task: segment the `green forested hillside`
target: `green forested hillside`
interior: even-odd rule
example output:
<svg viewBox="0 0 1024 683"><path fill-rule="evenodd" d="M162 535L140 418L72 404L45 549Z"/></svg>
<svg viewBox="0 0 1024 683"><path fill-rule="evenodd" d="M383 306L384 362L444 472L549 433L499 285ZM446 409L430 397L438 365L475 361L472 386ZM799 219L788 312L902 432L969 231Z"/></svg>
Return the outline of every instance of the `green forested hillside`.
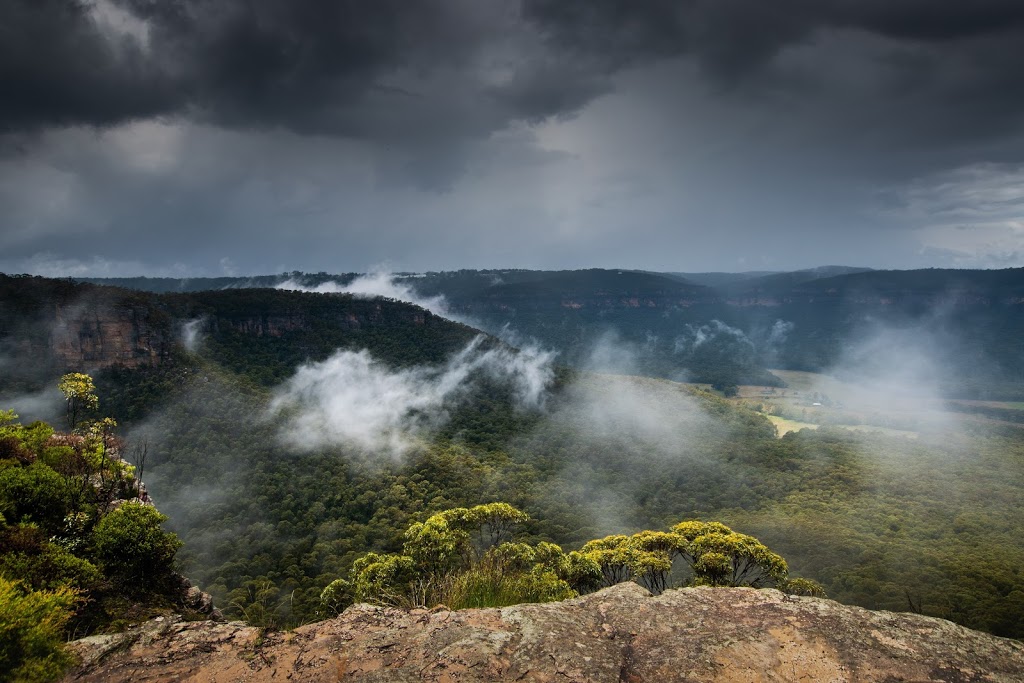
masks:
<svg viewBox="0 0 1024 683"><path fill-rule="evenodd" d="M1024 333L1024 269L876 271L834 266L785 273L687 274L594 269L570 271L474 270L393 275L393 281L426 297L444 296L450 313L491 333L534 340L560 352L564 364L728 386L737 383L780 385L765 368L824 372L843 365L858 348L894 331L914 339L922 352L942 366L941 389L946 397L994 400L1024 399L1024 361L1018 341ZM290 280L311 288L329 281L348 285L356 275L286 273L274 276L181 280L132 278L109 281L122 286L159 291L271 286ZM608 347L627 351L610 357Z"/></svg>
<svg viewBox="0 0 1024 683"><path fill-rule="evenodd" d="M84 636L96 631L121 628L141 620L173 611L195 617L206 616L194 612L188 591L190 585L172 570L175 553L182 543L160 526L167 518L150 505L125 443L114 434L115 422L109 418L98 418L96 398L87 375L66 375L60 386L67 400L69 432L58 432L44 422L21 423L12 411L0 411L0 681L41 681L56 678L71 659L60 647L68 636Z"/></svg>
<svg viewBox="0 0 1024 683"><path fill-rule="evenodd" d="M1024 439L1014 426L989 430L952 420L913 440L826 429L778 437L765 417L688 386L655 379L556 370L541 402L523 402L510 375L488 375L486 365L474 365L464 374L449 372L475 332L400 303L351 300L347 297L252 290L162 298L159 305L176 320L203 320L191 352L178 345L159 366L111 367L97 376L98 391L130 443L148 445L144 476L157 503L185 544L178 555L179 566L230 612L264 624L293 624L318 617L321 591L368 551L398 552L408 525L441 510L504 500L531 514L521 539L554 541L569 550L608 534L667 528L685 519L721 520L740 532L753 534L787 559L794 575L819 580L834 599L876 608L923 611L1002 635L1022 637L1024 544L1015 532L1024 522L1016 504L1024 487ZM271 410L299 367L320 369L359 360L370 375L345 374L318 398L329 402L364 383L381 390L364 403L384 405L410 387L427 395L456 376L458 386L430 404L414 401L399 404L399 412L415 427L398 448L367 448L326 423L301 421L304 403ZM343 326L350 312L366 321L380 309L393 324ZM304 441L295 426L332 436ZM506 364L542 362L515 354L501 357ZM367 354L337 356L336 347Z"/></svg>
<svg viewBox="0 0 1024 683"><path fill-rule="evenodd" d="M348 573L353 561L368 550L397 552L407 525L441 509L505 500L530 513L534 520L523 528L527 539L554 541L569 549L605 534L666 527L685 518L718 519L754 535L787 558L795 575L820 581L832 598L874 608L921 611L1005 635L1021 637L1024 544L1014 532L1024 522L1014 502L1024 486L1024 441L1019 434L943 434L917 441L850 434L841 430L797 433L778 440L765 418L677 384L639 378L564 375L544 413L522 413L495 395L463 406L441 432L401 459L373 459L339 446L296 455L279 444L274 420L264 419L264 390L219 371L198 366L186 382L186 390L133 436L153 445L148 481L186 544L180 555L185 571L237 612L267 623L294 623L316 617L321 588Z"/></svg>

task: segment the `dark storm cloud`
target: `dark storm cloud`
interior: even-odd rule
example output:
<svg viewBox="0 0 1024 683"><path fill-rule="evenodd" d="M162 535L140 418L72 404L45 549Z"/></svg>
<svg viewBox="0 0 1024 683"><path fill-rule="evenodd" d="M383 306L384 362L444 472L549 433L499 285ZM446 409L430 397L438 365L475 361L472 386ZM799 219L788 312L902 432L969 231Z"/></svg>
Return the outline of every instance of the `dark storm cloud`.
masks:
<svg viewBox="0 0 1024 683"><path fill-rule="evenodd" d="M735 96L796 95L804 99L843 100L833 89L847 86L837 77L836 53L829 46L849 36L865 46L854 71L860 76L865 103L874 104L871 98L892 100L888 117L870 122L891 138L912 137L931 143L941 139L987 137L1021 129L1024 99L1024 4L1014 0L982 0L978 2L915 0L682 0L564 2L560 0L524 0L524 13L543 34L549 45L565 54L589 58L589 63L609 73L657 59L685 57L694 59L711 86ZM806 63L787 64L781 53L817 45Z"/></svg>
<svg viewBox="0 0 1024 683"><path fill-rule="evenodd" d="M278 125L304 132L323 132L372 137L390 124L385 112L374 112L374 108L416 109L420 95L415 90L389 86L381 80L396 71L421 65L424 71L464 66L493 27L472 12L460 12L458 2L433 1L409 3L397 0L368 2L311 0L228 2L124 0L126 7L149 24L152 58L178 70L184 99L199 113L227 125ZM351 116L353 108L363 117Z"/></svg>
<svg viewBox="0 0 1024 683"><path fill-rule="evenodd" d="M830 8L827 2L822 4L825 16L835 23L853 25L891 37L940 42L969 38L981 35L1003 33L1024 28L1024 6L1014 0L981 0L969 2L936 2L932 0L904 0L897 2L882 0L842 0Z"/></svg>
<svg viewBox="0 0 1024 683"><path fill-rule="evenodd" d="M590 2L565 2L561 0L524 0L524 13L560 45L605 56L605 63L615 69L643 58L695 54L714 70L727 72L742 65L755 66L784 46L807 38L813 30L828 28L854 28L897 39L945 43L982 36L1020 31L1024 24L1024 5L1014 0L981 0L977 2L922 0L779 0L769 3L752 0L594 0Z"/></svg>
<svg viewBox="0 0 1024 683"><path fill-rule="evenodd" d="M0 107L0 132L85 123L107 125L134 118L161 114L180 105L179 84L172 83L146 56L138 42L127 36L115 37L104 35L86 3L63 0L0 0L0 86L4 103Z"/></svg>
<svg viewBox="0 0 1024 683"><path fill-rule="evenodd" d="M201 247L206 271L228 257L244 270L262 267L357 269L387 259L410 268L523 265L656 267L673 269L806 267L844 259L864 265L927 265L921 254L949 253L967 264L1024 252L1024 233L1015 213L978 199L1013 194L1024 157L1024 5L1018 2L929 0L302 0L0 0L0 248L7 269L51 261L57 273L75 258L143 265L156 257L187 270ZM952 187L960 202L953 217L940 201ZM960 218L978 215L987 222L964 232Z"/></svg>
<svg viewBox="0 0 1024 683"><path fill-rule="evenodd" d="M373 2L321 0L98 0L92 3L69 0L3 0L0 79L9 102L0 112L0 126L8 131L74 124L106 125L154 115L182 115L236 128L281 127L303 133L389 140L476 137L503 127L512 118L536 119L577 109L604 88L593 76L562 68L556 60L539 53L522 60L523 40L529 40L513 4L464 0L377 0ZM102 18L106 8L139 23L140 31L118 31Z"/></svg>
<svg viewBox="0 0 1024 683"><path fill-rule="evenodd" d="M327 134L408 144L484 136L518 119L532 122L571 114L611 89L610 76L623 68L671 57L692 56L714 82L731 85L779 76L769 68L780 51L831 31L854 30L890 39L877 87L908 88L936 101L973 98L965 113L982 115L1006 101L1021 104L1019 65L1024 58L1024 3L1007 0L967 2L924 0L653 0L525 0L521 3L463 0L94 0L2 0L3 32L0 44L0 78L7 102L0 112L0 127L12 131L73 123L104 125L156 115L182 115L230 127L280 127L307 134ZM116 31L103 18L105 6L139 23L141 31ZM824 81L831 65L815 65Z"/></svg>
<svg viewBox="0 0 1024 683"><path fill-rule="evenodd" d="M631 2L627 0L597 0L593 2L562 2L558 0L524 0L524 12L551 42L572 53L600 56L604 68L615 70L651 59L690 55L698 56L706 66L721 74L744 71L772 54L779 46L800 38L814 25L814 3L791 0L769 3L744 0L725 0L721 2L654 0L647 2Z"/></svg>

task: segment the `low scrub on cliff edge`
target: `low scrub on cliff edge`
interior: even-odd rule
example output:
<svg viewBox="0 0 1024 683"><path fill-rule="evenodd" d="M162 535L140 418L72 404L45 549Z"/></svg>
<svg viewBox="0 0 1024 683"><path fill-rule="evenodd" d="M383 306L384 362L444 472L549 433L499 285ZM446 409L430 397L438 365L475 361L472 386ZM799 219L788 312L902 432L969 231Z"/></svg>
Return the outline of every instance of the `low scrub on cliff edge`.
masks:
<svg viewBox="0 0 1024 683"><path fill-rule="evenodd" d="M113 434L114 420L96 417L98 403L90 377L78 373L65 376L60 386L67 403L68 431L63 434L44 422L21 425L12 411L0 411L0 681L40 681L58 677L69 660L62 649L64 639L100 630L120 628L172 609L181 610L182 579L173 572L174 556L181 544L175 535L161 528L166 518L149 503L135 466L125 460L126 445Z"/></svg>
<svg viewBox="0 0 1024 683"><path fill-rule="evenodd" d="M334 580L321 594L321 612L331 617L356 600L406 607L445 605L453 609L473 607L497 607L526 602L545 602L565 599L625 581L635 581L657 594L671 587L689 585L775 587L792 593L824 595L822 588L810 580L789 578L787 562L751 536L741 534L718 522L683 521L668 531L642 531L631 536L617 535L590 541L579 550L566 553L558 545L546 542L533 544L513 541L517 525L530 520L527 514L506 503L493 503L467 508L453 508L433 515L412 525L406 532L403 554L368 553L354 562L351 578Z"/></svg>

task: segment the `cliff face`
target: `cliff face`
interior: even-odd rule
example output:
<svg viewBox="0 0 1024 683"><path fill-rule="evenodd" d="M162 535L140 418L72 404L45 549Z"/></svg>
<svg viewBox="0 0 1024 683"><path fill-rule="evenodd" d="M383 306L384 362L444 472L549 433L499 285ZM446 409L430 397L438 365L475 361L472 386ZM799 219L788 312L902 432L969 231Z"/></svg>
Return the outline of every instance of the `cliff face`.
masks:
<svg viewBox="0 0 1024 683"><path fill-rule="evenodd" d="M54 374L72 370L90 372L114 366L133 368L158 365L168 359L189 333L219 336L238 335L273 339L307 335L323 337L328 345L341 345L349 333L398 329L406 332L448 334L469 339L476 333L468 329L451 330L456 325L419 308L394 301L361 299L345 295L311 294L273 290L244 289L161 295L34 277L11 277L0 274L0 358L13 359L21 375Z"/></svg>
<svg viewBox="0 0 1024 683"><path fill-rule="evenodd" d="M172 341L165 325L155 325L151 318L152 310L142 306L66 306L56 305L49 346L59 368L90 368L117 365L132 367L158 364L169 353Z"/></svg>
<svg viewBox="0 0 1024 683"><path fill-rule="evenodd" d="M348 309L333 311L328 315L315 319L308 312L298 309L269 313L260 312L242 315L211 315L205 322L205 326L209 331L218 332L230 330L244 335L279 337L291 332L309 329L316 322L346 331L351 331L384 326L408 326L421 327L431 322L442 320L427 311L409 306L399 310L389 309L386 313L380 303L357 301Z"/></svg>
<svg viewBox="0 0 1024 683"><path fill-rule="evenodd" d="M907 614L868 611L821 599L791 597L772 590L698 588L673 590L655 598L637 585L626 583L567 602L453 612L443 609L408 611L357 605L336 618L283 633L264 634L242 624L152 622L134 633L89 638L72 644L84 663L66 678L70 681L348 681L479 681L652 682L887 681L1008 682L1024 680L1024 645L972 631L943 620Z"/></svg>

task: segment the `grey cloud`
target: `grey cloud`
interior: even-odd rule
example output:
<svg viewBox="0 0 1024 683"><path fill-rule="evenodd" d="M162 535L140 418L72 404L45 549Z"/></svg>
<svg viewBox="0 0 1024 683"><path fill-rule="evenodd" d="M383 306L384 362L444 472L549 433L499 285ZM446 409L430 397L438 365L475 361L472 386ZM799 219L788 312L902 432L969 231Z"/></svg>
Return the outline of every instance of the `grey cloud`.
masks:
<svg viewBox="0 0 1024 683"><path fill-rule="evenodd" d="M181 100L180 88L151 61L138 41L127 35L107 36L91 11L91 3L68 0L1 0L0 5L0 81L4 94L4 105L0 110L0 132L35 130L43 127L80 124L109 125L132 119L162 114L177 107Z"/></svg>
<svg viewBox="0 0 1024 683"><path fill-rule="evenodd" d="M807 267L838 260L884 267L934 265L972 252L956 234L922 240L914 231L937 221L883 208L906 201L898 189L986 161L1007 168L1024 161L1023 12L1016 2L893 0L699 0L671 1L437 0L368 2L313 0L0 0L0 85L9 96L0 110L0 269L50 265L56 274L124 269L219 274L225 257L244 273L297 269L359 270L388 259L401 268L617 266L672 270ZM1012 228L992 226L985 251L1011 263L1024 249Z"/></svg>
<svg viewBox="0 0 1024 683"><path fill-rule="evenodd" d="M524 10L556 50L608 73L657 60L684 57L695 61L713 89L757 99L779 97L787 104L819 97L849 105L841 90L853 88L859 98L850 117L860 114L883 131L899 131L886 141L905 136L935 140L947 136L971 138L1019 130L1024 100L1018 65L1024 60L1024 6L1010 0L971 3L916 0L785 0L768 4L751 0L708 0L632 2L625 0L598 0L586 3L566 3L555 0L524 0ZM859 45L854 67L841 63L842 51L836 44L846 41ZM883 99L884 112L865 110L864 103L876 104ZM792 64L788 52L807 53L805 60ZM850 123L841 113L836 123Z"/></svg>
<svg viewBox="0 0 1024 683"><path fill-rule="evenodd" d="M794 96L813 124L840 130L859 120L872 123L866 141L963 144L1020 130L1024 97L1018 66L1024 59L1024 11L1019 3L999 0L968 3L915 0L785 0L775 3L733 0L563 2L559 0L486 1L442 0L361 2L316 0L163 0L1 0L5 37L0 43L0 83L11 96L0 117L0 132L79 124L105 126L142 118L173 116L235 129L277 129L371 141L400 152L383 174L431 191L450 191L468 164L467 140L481 140L517 121L533 123L577 114L592 101L615 90L616 73L677 57L695 60L713 88L724 86L734 96L752 96L752 106L791 106ZM144 27L144 31L112 30L100 18L101 8L110 6Z"/></svg>
<svg viewBox="0 0 1024 683"><path fill-rule="evenodd" d="M844 22L893 37L938 42L957 40L988 34L1000 34L1024 28L1024 6L1014 0L985 0L973 2L936 2L929 0L904 0L897 2L882 0L840 0L828 13L836 23Z"/></svg>
<svg viewBox="0 0 1024 683"><path fill-rule="evenodd" d="M0 125L8 131L69 124L108 125L141 117L178 114L231 127L282 127L306 134L320 133L365 139L398 140L484 136L516 119L531 121L571 114L611 89L610 74L658 59L693 56L713 78L732 82L763 73L780 50L812 40L817 32L855 30L895 40L886 69L912 73L922 82L958 84L969 71L979 96L1005 98L1014 94L993 92L1018 71L1024 11L1019 3L1002 0L975 2L802 0L762 3L751 0L625 1L524 0L518 4L461 0L383 1L269 0L207 2L203 0L4 0L1 81L11 96ZM109 4L145 26L145 36L105 29L96 8Z"/></svg>
<svg viewBox="0 0 1024 683"><path fill-rule="evenodd" d="M145 27L144 39L134 33L105 30L97 15L97 4L72 0L4 0L0 81L13 96L0 119L0 130L15 131L76 124L106 126L142 117L181 116L238 129L280 127L305 134L322 134L405 143L421 140L484 137L516 118L538 119L577 108L607 87L599 79L585 78L575 87L577 73L559 72L559 59L544 55L511 4L493 1L442 0L366 2L313 0L272 0L208 2L201 0L103 0Z"/></svg>
<svg viewBox="0 0 1024 683"><path fill-rule="evenodd" d="M805 40L811 32L821 29L857 29L897 39L940 43L1007 34L1024 28L1024 7L1013 0L988 0L970 3L923 0L788 0L766 4L752 0L652 0L644 3L625 0L597 0L585 3L568 3L557 0L523 0L524 11L552 41L584 54L603 54L607 68L618 68L644 59L694 54L715 71L733 73L740 67L753 67L784 46Z"/></svg>

